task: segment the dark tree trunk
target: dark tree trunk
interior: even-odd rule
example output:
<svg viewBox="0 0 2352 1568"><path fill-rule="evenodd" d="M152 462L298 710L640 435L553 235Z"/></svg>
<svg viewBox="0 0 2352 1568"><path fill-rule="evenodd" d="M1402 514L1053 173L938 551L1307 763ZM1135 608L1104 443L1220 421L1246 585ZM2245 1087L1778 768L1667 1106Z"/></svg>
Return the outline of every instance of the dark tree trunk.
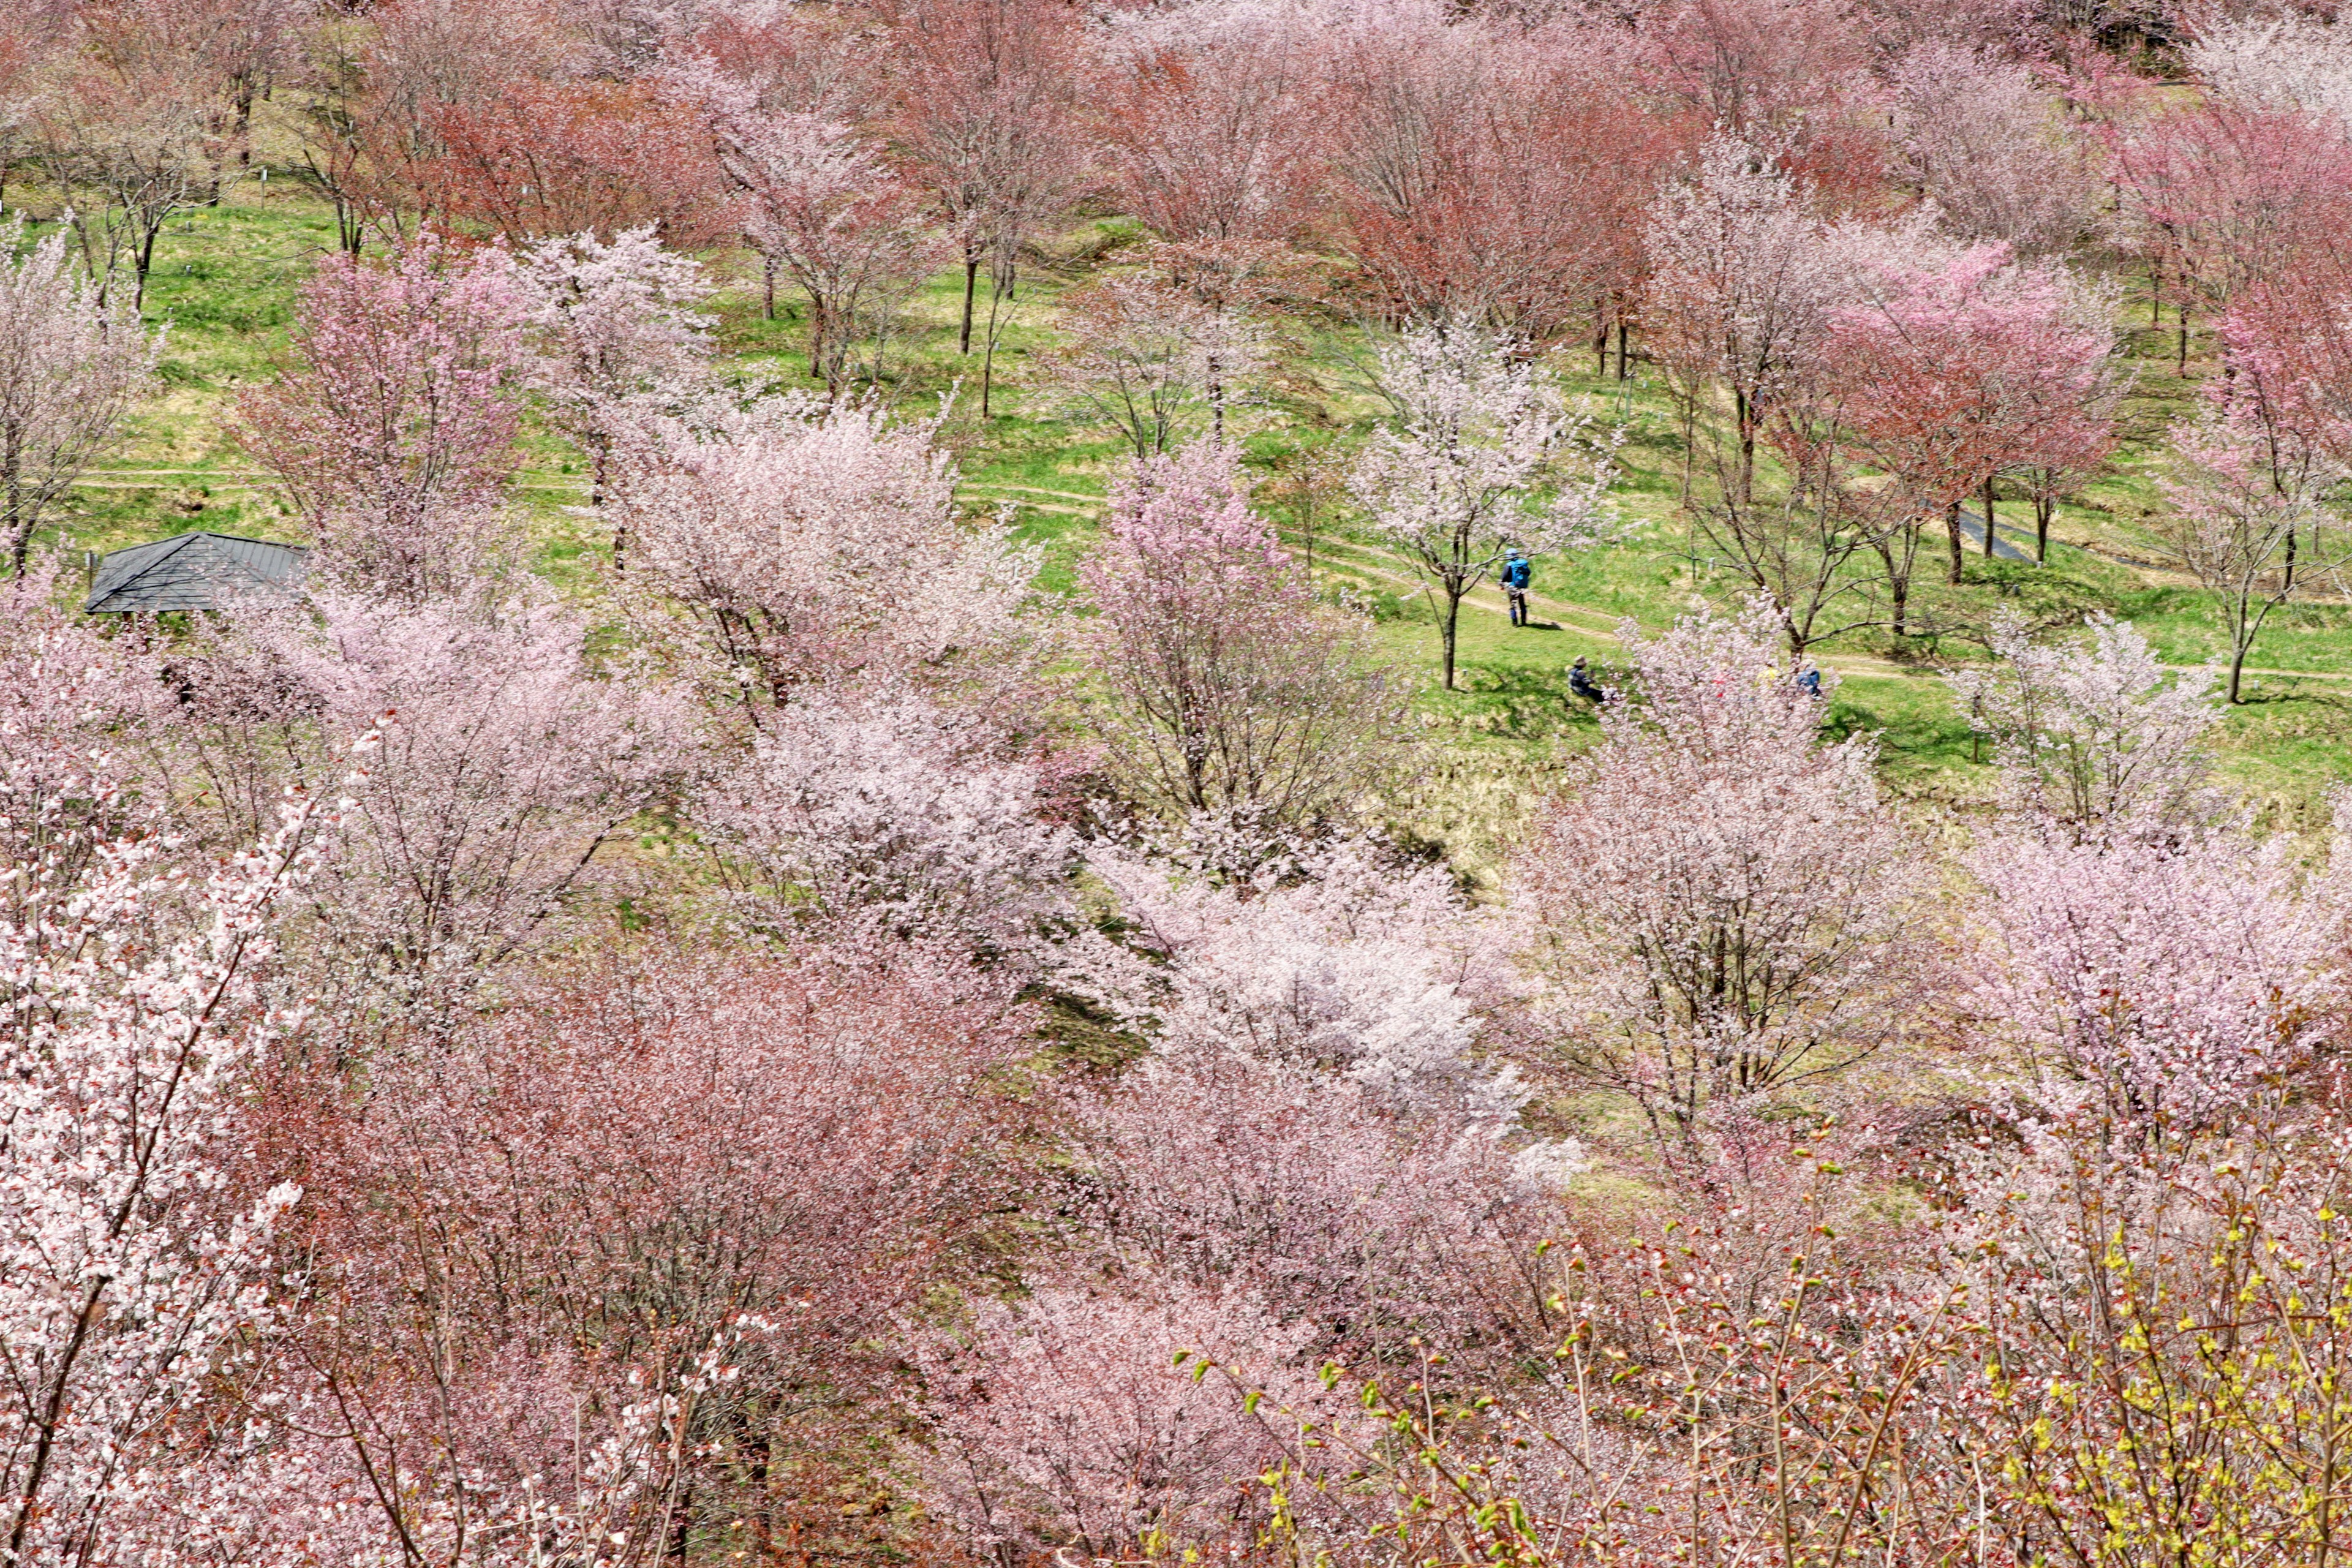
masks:
<svg viewBox="0 0 2352 1568"><path fill-rule="evenodd" d="M968 252L965 258L965 283L962 303L959 353L965 355L970 354L973 330L977 272L980 265L979 257Z"/></svg>
<svg viewBox="0 0 2352 1568"><path fill-rule="evenodd" d="M1959 585L1964 582L1963 566L1963 534L1960 521L1962 508L1960 501L1955 500L1948 506L1946 515L1949 548L1948 580L1951 584Z"/></svg>
<svg viewBox="0 0 2352 1568"><path fill-rule="evenodd" d="M1985 530L1982 551L1983 555L1990 559L1995 556L1996 526L1994 480L1989 476L1984 482L1982 489L1983 521Z"/></svg>

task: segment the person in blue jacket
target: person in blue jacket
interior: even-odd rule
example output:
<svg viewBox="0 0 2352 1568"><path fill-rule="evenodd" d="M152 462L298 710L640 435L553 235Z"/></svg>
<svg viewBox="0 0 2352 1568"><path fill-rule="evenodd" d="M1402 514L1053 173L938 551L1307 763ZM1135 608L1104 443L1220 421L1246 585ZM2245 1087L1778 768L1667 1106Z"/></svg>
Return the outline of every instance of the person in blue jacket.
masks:
<svg viewBox="0 0 2352 1568"><path fill-rule="evenodd" d="M1532 578L1532 563L1521 551L1513 548L1503 569L1502 580L1509 600L1511 624L1516 626L1525 626L1528 620L1527 595Z"/></svg>

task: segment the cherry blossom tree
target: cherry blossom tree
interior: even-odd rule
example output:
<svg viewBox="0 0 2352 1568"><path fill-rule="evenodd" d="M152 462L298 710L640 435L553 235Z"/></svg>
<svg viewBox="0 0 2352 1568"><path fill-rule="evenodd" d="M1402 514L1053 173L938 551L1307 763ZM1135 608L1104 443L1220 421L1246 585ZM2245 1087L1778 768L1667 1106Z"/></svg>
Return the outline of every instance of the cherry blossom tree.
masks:
<svg viewBox="0 0 2352 1568"><path fill-rule="evenodd" d="M1898 136L1909 179L1936 208L1940 226L1972 246L2000 242L2022 257L2063 255L2092 234L2105 194L2096 144L2071 132L2055 100L2037 84L2031 68L1982 47L1973 49L1933 38L1909 48L1891 73Z"/></svg>
<svg viewBox="0 0 2352 1568"><path fill-rule="evenodd" d="M0 1410L0 1503L12 1562L58 1562L104 1557L127 1522L172 1489L172 1439L273 1318L271 1232L300 1191L283 1183L257 1191L234 1183L247 1100L261 1059L291 1020L267 1008L256 983L283 903L313 860L314 804L295 798L259 847L220 865L195 890L164 868L161 812L147 805L129 836L80 853L71 823L12 869L19 891L0 916L0 1046L7 1054L0 1168L0 1320L7 1350ZM96 754L84 763L85 788L103 797L118 788ZM23 798L25 758L9 757L0 788Z"/></svg>
<svg viewBox="0 0 2352 1568"><path fill-rule="evenodd" d="M977 1553L1071 1543L1093 1558L1147 1552L1158 1542L1201 1551L1242 1547L1265 1521L1235 1503L1235 1479L1261 1472L1285 1453L1284 1426L1295 1441L1298 1420L1338 1410L1338 1403L1310 1374L1290 1365L1306 1331L1277 1326L1248 1295L1164 1287L1124 1294L1076 1283L1035 1290L1019 1306L986 1301L977 1310L967 1347L937 1342L924 1358L925 1379L936 1388L942 1452L929 1458L929 1489ZM1198 1377L1177 1355L1186 1352L1242 1371L1234 1381ZM1275 1396L1263 1404L1253 1394L1271 1387Z"/></svg>
<svg viewBox="0 0 2352 1568"><path fill-rule="evenodd" d="M1497 338L1471 323L1455 322L1445 328L1414 327L1380 351L1373 380L1394 414L1365 449L1349 482L1374 532L1412 562L1433 598L1443 595L1439 616L1444 686L1454 689L1460 602L1515 548L1561 552L1599 542L1611 533L1614 518L1604 496L1618 472L1611 456L1622 432L1595 439L1590 415L1572 413L1553 375L1509 339Z"/></svg>
<svg viewBox="0 0 2352 1568"><path fill-rule="evenodd" d="M2035 644L2021 616L2005 611L1995 616L1990 647L1999 663L1992 670L1964 670L1947 679L1967 706L1971 727L1993 739L2010 804L2039 819L2089 837L2173 834L2216 814L2207 788L2210 760L2205 746L2220 717L2211 669L2172 673L2158 661L2143 634L2105 616L2090 616L2088 643Z"/></svg>
<svg viewBox="0 0 2352 1568"><path fill-rule="evenodd" d="M1026 0L919 0L889 10L891 47L897 58L890 118L897 142L914 162L960 246L965 281L958 349L971 353L978 276L984 264L990 270L994 305L1011 289L1013 263L1022 242L1038 225L1053 218L1081 187L1087 148L1078 119L1079 35L1076 17L1063 7ZM1001 313L992 310L982 348L992 351Z"/></svg>
<svg viewBox="0 0 2352 1568"><path fill-rule="evenodd" d="M1776 156L1737 138L1718 134L1705 143L1691 172L1663 188L1654 205L1646 240L1653 267L1645 326L1677 405L1687 453L1681 476L1682 502L1696 533L1739 575L1779 607L1792 652L1862 623L1823 625L1838 605L1861 592L1850 567L1879 535L1853 514L1835 468L1834 423L1817 369L1830 313L1849 293L1847 248L1812 210L1812 194ZM1778 454L1788 475L1785 486L1759 485L1759 446ZM1728 422L1717 416L1718 397L1730 403Z"/></svg>
<svg viewBox="0 0 2352 1568"><path fill-rule="evenodd" d="M885 165L880 146L863 140L847 125L806 113L765 114L730 101L719 110L721 163L737 196L735 211L746 244L798 284L810 302L810 375L824 380L829 394L839 397L849 386L858 343L872 339L877 365L898 315L915 289L944 258L938 238L924 222L919 195Z"/></svg>
<svg viewBox="0 0 2352 1568"><path fill-rule="evenodd" d="M820 691L806 695L768 721L744 763L721 773L695 803L694 819L719 854L720 874L740 891L744 917L762 929L787 932L815 924L855 931L876 926L898 940L954 941L1003 958L1034 949L1071 915L1077 847L1068 830L1048 819L1052 805L1044 769L985 715L933 703L916 694L840 696Z"/></svg>
<svg viewBox="0 0 2352 1568"><path fill-rule="evenodd" d="M527 1493L561 1509L561 1540L579 1538L579 1493L602 1491L625 1542L604 1541L612 1563L654 1568L688 1542L719 1537L772 1555L837 1511L797 1500L831 1442L886 1439L900 1396L893 1321L946 1288L967 1286L1010 1195L996 1150L1024 1135L1019 1105L993 1079L1026 1052L1030 1016L955 959L857 946L809 951L791 963L744 953L595 958L530 988L518 1005L373 1061L369 1095L320 1095L312 1080L290 1079L270 1104L286 1157L316 1195L298 1239L320 1260L284 1353L282 1388L301 1402L284 1447L309 1450L327 1483L289 1500L486 1568L532 1563ZM650 1421L659 1446L644 1453L632 1426Z"/></svg>
<svg viewBox="0 0 2352 1568"><path fill-rule="evenodd" d="M26 574L30 540L45 516L61 500L89 466L119 440L123 419L148 387L163 336L142 331L134 314L108 311L94 283L72 276L63 233L54 234L25 251L21 218L0 227L0 541L16 577Z"/></svg>
<svg viewBox="0 0 2352 1568"><path fill-rule="evenodd" d="M2080 1095L2101 1122L2132 1138L2177 1135L2215 1123L2265 1084L2278 1084L2302 1066L2323 1037L2337 991L2332 918L2323 902L2300 896L2286 842L2256 848L2223 833L2181 838L2080 842L2029 833L2006 836L1969 860L1989 892L1981 910L1990 955L1979 968L1979 1014L2040 1073L2037 1093L2063 1111Z"/></svg>
<svg viewBox="0 0 2352 1568"><path fill-rule="evenodd" d="M2084 468L2111 442L2112 410L2122 385L2112 365L2116 346L2106 302L2049 267L2017 267L2002 245L1969 251L1940 268L1860 268L1864 299L1832 310L1821 354L1839 396L1844 431L1863 459L1887 475L1896 531L1915 528L1918 517L1942 511L1948 522L1950 582L1962 581L1961 500L2007 468ZM1896 636L1904 631L1908 573L1894 570L1890 549L1891 614ZM1988 518L1985 549L1991 553L1992 524Z"/></svg>
<svg viewBox="0 0 2352 1568"><path fill-rule="evenodd" d="M2342 479L2342 470L2317 454L2299 453L2242 410L2175 428L2174 442L2182 458L2178 478L2164 486L2178 516L2169 532L2174 553L2212 600L2229 646L2224 700L2239 703L2245 661L2273 609L2329 578L2351 555L2324 544L2322 500Z"/></svg>
<svg viewBox="0 0 2352 1568"><path fill-rule="evenodd" d="M562 427L588 451L591 466L591 505L602 506L615 440L622 425L642 400L664 409L704 390L709 375L711 319L694 309L707 299L712 288L697 260L662 247L650 226L625 231L608 244L587 233L543 241L524 253L516 279L542 351L538 379ZM616 541L615 564L622 565L621 542Z"/></svg>
<svg viewBox="0 0 2352 1568"><path fill-rule="evenodd" d="M600 673L588 663L584 618L527 584L505 584L499 597L411 604L314 590L311 615L249 614L175 667L197 727L185 772L235 830L240 808L281 777L314 778L340 736L375 731L382 746L365 790L348 812L339 851L313 879L308 963L312 984L349 1004L345 1020L413 1005L428 1011L466 996L518 954L537 952L563 923L568 900L595 873L598 850L639 813L677 795L693 768L692 721L682 700L625 661Z"/></svg>
<svg viewBox="0 0 2352 1568"><path fill-rule="evenodd" d="M1266 522L1253 510L1234 449L1200 442L1167 458L1146 460L1114 486L1103 545L1081 570L1098 615L1090 656L1113 705L1112 742L1129 787L1180 818L1201 813L1234 816L1277 836L1312 827L1340 813L1393 763L1407 688L1380 666L1361 632L1315 604L1310 587Z"/></svg>
<svg viewBox="0 0 2352 1568"><path fill-rule="evenodd" d="M434 105L426 111L435 153L415 174L434 217L453 225L478 226L517 244L585 231L608 239L635 228L652 228L674 243L689 246L717 233L722 188L718 161L695 105L655 89L645 81L543 80L524 75L503 83L493 92Z"/></svg>
<svg viewBox="0 0 2352 1568"><path fill-rule="evenodd" d="M1101 987L1115 1010L1144 1020L1173 1058L1189 1051L1235 1052L1253 1059L1318 1069L1350 1080L1401 1116L1444 1118L1493 1133L1507 1129L1525 1095L1512 1067L1479 1060L1474 1051L1487 1016L1516 995L1501 939L1434 868L1407 869L1375 845L1344 840L1276 862L1261 855L1245 866L1197 853L1150 858L1106 842L1089 851L1088 868L1118 895L1134 946L1160 963L1138 975L1106 972Z"/></svg>
<svg viewBox="0 0 2352 1568"><path fill-rule="evenodd" d="M1516 900L1527 909L1554 1017L1553 1047L1573 1073L1629 1095L1664 1152L1694 1151L1709 1110L1833 1076L1905 1037L1933 992L1920 859L1874 782L1875 747L1866 735L1824 745L1820 699L1801 687L1775 652L1777 612L1759 599L1737 621L1694 615L1655 640L1625 632L1642 700L1620 695L1602 709L1603 743L1579 769L1573 793L1548 814L1519 863Z"/></svg>
<svg viewBox="0 0 2352 1568"><path fill-rule="evenodd" d="M650 638L672 649L715 699L759 727L808 684L849 679L997 689L1026 679L1028 630L1020 615L1034 564L996 525L967 526L955 509L955 467L936 444L936 424L893 422L879 406L780 396L648 422L625 447L616 465L610 512L645 571L631 573L631 612Z"/></svg>
<svg viewBox="0 0 2352 1568"><path fill-rule="evenodd" d="M1609 295L1622 300L1633 285L1638 246L1628 246L1671 144L1662 117L1628 110L1599 78L1610 62L1592 38L1524 37L1508 29L1442 21L1433 14L1403 14L1392 26L1360 29L1338 64L1335 191L1346 226L1344 243L1389 321L1465 319L1548 342Z"/></svg>
<svg viewBox="0 0 2352 1568"><path fill-rule="evenodd" d="M1227 411L1267 359L1263 334L1246 316L1209 307L1148 277L1122 276L1068 291L1058 302L1072 324L1069 342L1055 354L1048 372L1066 410L1118 429L1139 461L1163 456L1193 431L1205 405L1213 440L1224 441Z"/></svg>
<svg viewBox="0 0 2352 1568"><path fill-rule="evenodd" d="M496 510L512 469L523 383L530 363L523 335L526 306L501 249L462 250L446 239L426 234L379 268L341 256L327 258L304 290L294 340L295 360L278 381L247 394L241 404L241 440L279 479L289 500L335 565L382 590L416 600L460 583L496 527Z"/></svg>
<svg viewBox="0 0 2352 1568"><path fill-rule="evenodd" d="M1290 244L1312 216L1319 182L1308 106L1318 64L1309 32L1276 14L1245 7L1204 6L1124 19L1103 38L1097 101L1108 122L1101 138L1117 181L1119 204L1160 238L1176 269L1192 277L1192 291L1203 304L1221 304L1282 261Z"/></svg>

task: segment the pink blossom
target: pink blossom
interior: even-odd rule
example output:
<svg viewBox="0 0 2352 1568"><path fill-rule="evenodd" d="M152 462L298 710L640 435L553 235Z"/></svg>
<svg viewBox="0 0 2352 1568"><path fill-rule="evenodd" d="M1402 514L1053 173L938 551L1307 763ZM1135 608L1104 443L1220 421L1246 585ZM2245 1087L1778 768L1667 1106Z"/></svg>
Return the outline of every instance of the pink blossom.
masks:
<svg viewBox="0 0 2352 1568"><path fill-rule="evenodd" d="M497 531L495 512L511 470L528 355L521 331L525 311L506 252L493 248L466 251L428 232L377 268L342 256L328 257L303 290L293 364L283 377L243 400L241 439L278 477L334 567L372 586L414 598L446 590L465 578L476 553Z"/></svg>

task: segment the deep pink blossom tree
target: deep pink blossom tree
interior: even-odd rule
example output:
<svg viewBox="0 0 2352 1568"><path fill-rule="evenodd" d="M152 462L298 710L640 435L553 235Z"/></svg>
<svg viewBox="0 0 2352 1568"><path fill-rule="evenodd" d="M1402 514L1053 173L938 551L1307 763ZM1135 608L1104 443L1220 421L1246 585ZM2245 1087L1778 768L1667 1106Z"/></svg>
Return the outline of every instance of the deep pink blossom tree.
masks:
<svg viewBox="0 0 2352 1568"><path fill-rule="evenodd" d="M1315 603L1309 583L1250 503L1234 449L1202 442L1141 464L1113 486L1103 544L1081 570L1098 616L1088 650L1112 703L1111 740L1128 785L1178 819L1202 813L1241 817L1276 834L1311 827L1344 809L1393 762L1407 691L1403 681L1381 668L1361 631Z"/></svg>
<svg viewBox="0 0 2352 1568"><path fill-rule="evenodd" d="M1861 268L1862 298L1832 309L1820 355L1838 396L1846 438L1861 460L1888 476L1889 534L1915 530L1920 518L1943 513L1948 531L1950 582L1962 581L1961 501L2009 468L2089 467L2112 442L2113 406L2121 388L2107 305L2051 266L2017 266L2004 245L1967 252L1942 268ZM1907 568L1890 582L1892 622L1897 637L1905 631ZM1993 526L1988 519L1984 550L1992 554Z"/></svg>
<svg viewBox="0 0 2352 1568"><path fill-rule="evenodd" d="M505 251L467 250L428 232L378 268L341 256L328 258L303 291L291 363L278 380L243 399L241 440L277 478L331 562L360 581L414 600L462 581L475 554L497 529L496 512L515 462L513 447L530 358L523 334L526 307Z"/></svg>

